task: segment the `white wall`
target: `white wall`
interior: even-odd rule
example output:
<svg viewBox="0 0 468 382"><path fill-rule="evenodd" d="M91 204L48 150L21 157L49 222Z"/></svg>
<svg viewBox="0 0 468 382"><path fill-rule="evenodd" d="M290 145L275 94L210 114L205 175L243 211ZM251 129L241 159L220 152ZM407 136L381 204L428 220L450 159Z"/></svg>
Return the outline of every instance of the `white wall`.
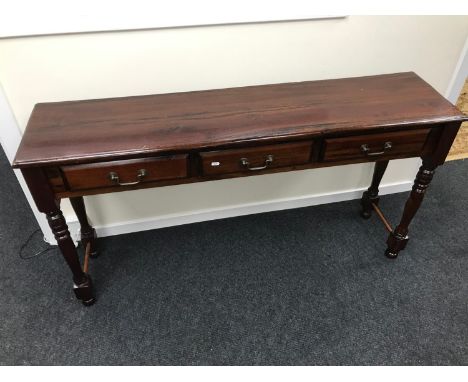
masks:
<svg viewBox="0 0 468 382"><path fill-rule="evenodd" d="M351 16L343 19L185 28L126 32L98 33L8 39L0 40L0 80L21 130L25 128L32 106L38 102L162 93L261 84L378 74L414 70L444 95L468 33L468 16L361 17ZM190 215L199 210L221 209L245 205L251 206L270 201L308 198L318 194L338 193L367 187L371 177L371 165L366 164L236 179L97 196L87 198L91 219L99 226L117 225L130 220L151 221L158 217ZM409 184L414 176L417 159L392 162L384 179L383 184ZM67 205L64 212L70 219L72 212Z"/></svg>

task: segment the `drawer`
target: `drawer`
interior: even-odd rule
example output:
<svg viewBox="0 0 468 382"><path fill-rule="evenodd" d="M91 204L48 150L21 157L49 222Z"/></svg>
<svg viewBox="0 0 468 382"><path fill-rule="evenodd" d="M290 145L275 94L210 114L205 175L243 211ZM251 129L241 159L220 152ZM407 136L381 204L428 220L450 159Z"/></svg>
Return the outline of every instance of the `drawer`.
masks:
<svg viewBox="0 0 468 382"><path fill-rule="evenodd" d="M182 178L187 177L187 155L176 155L164 157L116 161L79 165L63 166L61 169L69 186L70 190L75 190L88 189L113 186L118 187L169 179Z"/></svg>
<svg viewBox="0 0 468 382"><path fill-rule="evenodd" d="M419 156L422 152L427 137L430 129L420 129L416 130L402 131L376 134L368 134L339 138L335 138L325 139L324 148L323 161L331 161L361 159L376 160L379 158L383 158Z"/></svg>
<svg viewBox="0 0 468 382"><path fill-rule="evenodd" d="M312 141L305 142L289 143L254 147L238 149L232 149L199 153L202 160L203 175L215 175L232 173L261 171L267 169L303 164L309 162L311 155Z"/></svg>

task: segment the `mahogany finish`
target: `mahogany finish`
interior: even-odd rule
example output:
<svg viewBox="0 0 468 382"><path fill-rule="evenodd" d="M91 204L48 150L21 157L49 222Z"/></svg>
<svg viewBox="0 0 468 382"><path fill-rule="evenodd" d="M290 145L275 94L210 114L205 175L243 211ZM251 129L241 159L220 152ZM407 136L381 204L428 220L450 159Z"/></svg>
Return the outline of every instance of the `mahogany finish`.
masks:
<svg viewBox="0 0 468 382"><path fill-rule="evenodd" d="M421 129L377 134L367 134L356 136L340 138L333 138L325 140L323 161L334 161L352 159L366 159L373 160L390 157L393 158L417 156L421 153L429 132L428 128ZM367 152L363 146L369 149ZM387 143L388 147L384 147Z"/></svg>
<svg viewBox="0 0 468 382"><path fill-rule="evenodd" d="M202 161L203 173L205 175L228 174L238 172L262 171L268 169L303 164L309 162L311 156L312 142L304 142L253 147L238 149L233 149L205 152L200 153Z"/></svg>
<svg viewBox="0 0 468 382"><path fill-rule="evenodd" d="M95 301L91 279L87 273L89 255L96 254L96 235L86 216L83 195L88 195L228 178L366 162L376 162L372 183L361 199L362 217L369 218L373 208L386 224L387 229L391 228L378 207L378 189L389 160L410 157L421 157L423 162L399 224L389 235L386 255L395 258L408 242L408 228L419 207L436 167L443 164L460 125L467 118L413 72L376 76L180 93L96 100L44 103L35 106L25 132L13 166L21 169L38 209L46 215L64 258L73 274L75 295L87 306ZM69 197L80 222L82 243L87 250L84 270L60 208L60 198Z"/></svg>
<svg viewBox="0 0 468 382"><path fill-rule="evenodd" d="M68 184L70 190L78 190L112 186L120 188L122 183L141 183L168 179L183 178L187 176L187 155L176 155L172 156L140 159L136 160L124 160L81 165L62 166L61 169ZM144 170L144 176L138 177L140 170ZM110 173L115 174L114 178L110 177Z"/></svg>
<svg viewBox="0 0 468 382"><path fill-rule="evenodd" d="M463 118L457 109L414 73L410 72L375 76L214 90L120 98L36 104L14 162L15 167L88 162L146 156L166 152L197 150L235 144L268 142L321 136L325 134L398 126L403 128L452 121L459 121Z"/></svg>
<svg viewBox="0 0 468 382"><path fill-rule="evenodd" d="M76 296L86 306L92 305L95 301L94 293L91 279L89 275L83 271L74 243L70 235L66 222L60 209L60 200L54 193L53 187L49 184L46 172L39 168L23 168L22 173L39 211L45 213L50 227L53 233L64 259L71 271L73 276L73 289Z"/></svg>
<svg viewBox="0 0 468 382"><path fill-rule="evenodd" d="M400 223L390 235L387 241L388 247L385 253L389 258L396 258L399 252L405 248L408 240L408 228L412 220L420 206L427 188L433 177L435 171L434 166L424 160L423 163L418 172L409 198L406 203Z"/></svg>

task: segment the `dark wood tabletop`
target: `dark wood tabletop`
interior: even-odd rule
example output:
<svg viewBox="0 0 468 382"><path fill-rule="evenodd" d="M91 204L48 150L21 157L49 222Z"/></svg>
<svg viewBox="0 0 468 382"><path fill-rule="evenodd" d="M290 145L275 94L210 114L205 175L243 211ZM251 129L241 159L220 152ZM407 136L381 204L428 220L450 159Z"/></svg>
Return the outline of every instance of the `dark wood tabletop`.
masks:
<svg viewBox="0 0 468 382"><path fill-rule="evenodd" d="M412 126L440 122L456 121L465 118L457 109L415 73L410 72L364 77L256 86L214 90L119 98L37 104L32 113L14 163L14 167L24 168L46 164L84 163L108 158L129 158L138 155L208 148L252 141L274 142L286 138L303 138L352 129L368 129L384 125L401 125Z"/></svg>

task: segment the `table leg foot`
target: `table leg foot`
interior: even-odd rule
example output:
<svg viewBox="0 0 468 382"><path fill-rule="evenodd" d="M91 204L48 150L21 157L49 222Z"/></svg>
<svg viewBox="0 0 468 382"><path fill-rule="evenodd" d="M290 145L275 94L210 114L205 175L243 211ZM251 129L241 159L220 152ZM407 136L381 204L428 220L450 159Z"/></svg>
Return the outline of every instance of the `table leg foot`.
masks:
<svg viewBox="0 0 468 382"><path fill-rule="evenodd" d="M385 252L385 255L389 258L394 259L398 256L399 252L403 250L406 246L409 239L408 236L404 236L397 233L391 232L387 240L387 248Z"/></svg>
<svg viewBox="0 0 468 382"><path fill-rule="evenodd" d="M371 212L367 211L361 211L360 215L363 219L368 220L371 216Z"/></svg>
<svg viewBox="0 0 468 382"><path fill-rule="evenodd" d="M82 300L82 304L85 306L90 306L94 304L96 300L94 297L89 300L83 301Z"/></svg>
<svg viewBox="0 0 468 382"><path fill-rule="evenodd" d="M84 280L79 284L74 284L74 291L75 295L78 299L82 301L83 305L88 306L92 305L95 301L94 290L91 278L88 274L85 274Z"/></svg>
<svg viewBox="0 0 468 382"><path fill-rule="evenodd" d="M372 214L371 215L372 209L371 200L369 196L369 192L365 191L361 199L361 209L360 216L366 220L370 218Z"/></svg>
<svg viewBox="0 0 468 382"><path fill-rule="evenodd" d="M387 248L385 252L385 256L390 259L396 259L398 256L398 252L394 252L391 250Z"/></svg>

